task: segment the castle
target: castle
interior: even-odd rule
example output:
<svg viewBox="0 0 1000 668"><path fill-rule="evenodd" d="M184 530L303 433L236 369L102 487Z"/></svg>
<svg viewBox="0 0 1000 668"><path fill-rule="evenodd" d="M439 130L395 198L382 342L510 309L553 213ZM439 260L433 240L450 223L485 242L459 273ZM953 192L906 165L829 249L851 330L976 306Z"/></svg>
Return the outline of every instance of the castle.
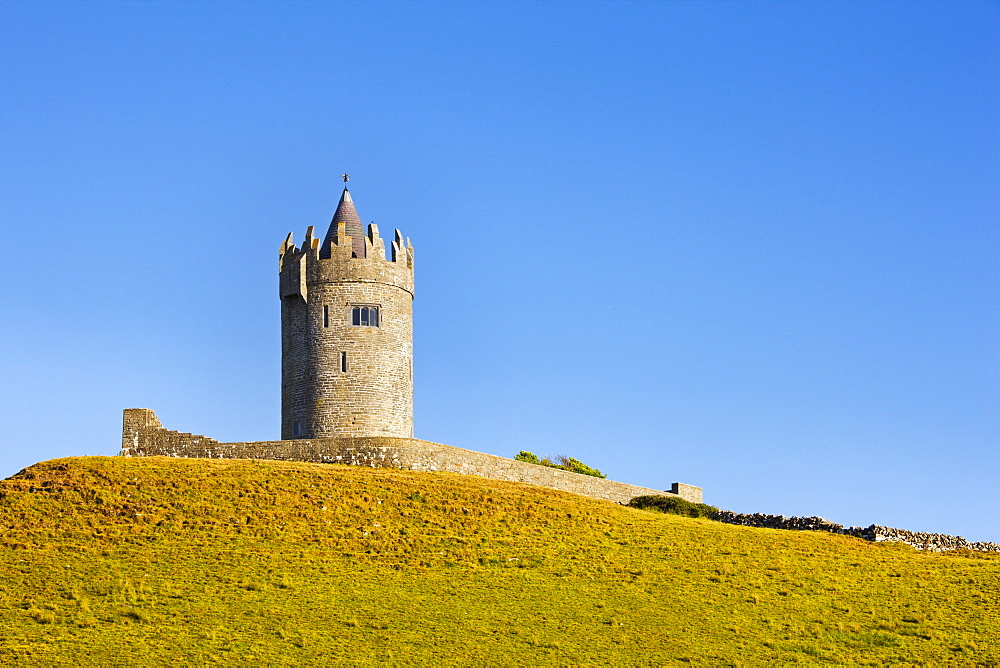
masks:
<svg viewBox="0 0 1000 668"><path fill-rule="evenodd" d="M397 229L388 245L374 223L364 228L346 184L327 232L321 242L309 225L300 249L289 233L279 249L279 294L281 302L282 398L281 441L222 443L206 437L164 429L151 409L125 409L121 455L295 460L461 473L544 486L622 503L647 494L673 495L701 503L702 488L674 482L669 493L413 438L412 305L414 293L414 256L412 244Z"/></svg>
<svg viewBox="0 0 1000 668"><path fill-rule="evenodd" d="M309 226L301 250L293 244L291 232L281 246L279 257L282 347L282 439L363 436L413 437L412 348L413 249L397 229L388 249L374 223L365 231L346 186L322 244Z"/></svg>

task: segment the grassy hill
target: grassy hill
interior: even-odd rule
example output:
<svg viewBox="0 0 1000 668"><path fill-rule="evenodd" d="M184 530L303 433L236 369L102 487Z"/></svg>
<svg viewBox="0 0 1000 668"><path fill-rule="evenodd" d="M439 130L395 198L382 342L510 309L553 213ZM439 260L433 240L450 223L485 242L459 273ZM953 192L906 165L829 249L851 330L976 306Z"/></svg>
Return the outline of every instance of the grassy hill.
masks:
<svg viewBox="0 0 1000 668"><path fill-rule="evenodd" d="M466 476L300 463L227 460L74 458L42 462L0 484L0 663L50 664L224 663L571 665L862 663L998 664L1000 660L1000 556L971 553L928 554L897 544L874 544L846 536L749 528L638 510L551 490Z"/></svg>

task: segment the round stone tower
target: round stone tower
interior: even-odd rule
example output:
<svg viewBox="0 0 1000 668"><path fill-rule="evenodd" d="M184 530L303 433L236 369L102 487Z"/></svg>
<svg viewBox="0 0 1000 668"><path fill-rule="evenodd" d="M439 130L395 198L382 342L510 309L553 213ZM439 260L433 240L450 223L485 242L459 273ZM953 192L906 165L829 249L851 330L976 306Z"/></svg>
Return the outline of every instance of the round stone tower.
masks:
<svg viewBox="0 0 1000 668"><path fill-rule="evenodd" d="M279 250L282 345L282 439L371 436L412 437L412 340L413 246L397 231L388 247L372 223L365 232L346 186L322 244L309 226L301 250L294 245L290 233Z"/></svg>

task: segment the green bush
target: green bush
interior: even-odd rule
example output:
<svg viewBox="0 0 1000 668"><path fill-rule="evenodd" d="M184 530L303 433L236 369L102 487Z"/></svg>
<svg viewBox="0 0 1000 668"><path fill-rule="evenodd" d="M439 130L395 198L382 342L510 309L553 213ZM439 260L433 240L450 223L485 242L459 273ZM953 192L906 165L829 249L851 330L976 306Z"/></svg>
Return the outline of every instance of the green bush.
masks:
<svg viewBox="0 0 1000 668"><path fill-rule="evenodd" d="M588 475L600 478L606 478L608 477L597 469L588 466L574 458L563 456L556 456L554 461L548 457L540 458L531 452L525 451L520 451L514 458L515 460L569 471L581 474Z"/></svg>
<svg viewBox="0 0 1000 668"><path fill-rule="evenodd" d="M555 467L582 474L602 478L608 477L598 470L590 467L586 465L574 458L558 456L559 464Z"/></svg>
<svg viewBox="0 0 1000 668"><path fill-rule="evenodd" d="M634 497L627 505L634 508L644 509L692 517L706 517L711 519L720 509L707 504L691 502L679 497L655 495L643 495L645 496Z"/></svg>

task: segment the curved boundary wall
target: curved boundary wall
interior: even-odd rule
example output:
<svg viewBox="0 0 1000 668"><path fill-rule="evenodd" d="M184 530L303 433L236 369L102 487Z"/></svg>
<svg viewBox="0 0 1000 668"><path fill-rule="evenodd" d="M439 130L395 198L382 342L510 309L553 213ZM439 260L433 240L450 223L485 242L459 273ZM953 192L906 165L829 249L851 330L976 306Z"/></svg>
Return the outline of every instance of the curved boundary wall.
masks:
<svg viewBox="0 0 1000 668"><path fill-rule="evenodd" d="M121 456L162 456L199 458L286 460L405 469L419 471L445 471L546 487L623 504L638 496L653 494L680 497L696 503L702 502L702 488L674 482L670 491L656 490L412 438L380 437L320 438L254 442L222 443L208 437L164 429L153 410L133 408L124 410Z"/></svg>

